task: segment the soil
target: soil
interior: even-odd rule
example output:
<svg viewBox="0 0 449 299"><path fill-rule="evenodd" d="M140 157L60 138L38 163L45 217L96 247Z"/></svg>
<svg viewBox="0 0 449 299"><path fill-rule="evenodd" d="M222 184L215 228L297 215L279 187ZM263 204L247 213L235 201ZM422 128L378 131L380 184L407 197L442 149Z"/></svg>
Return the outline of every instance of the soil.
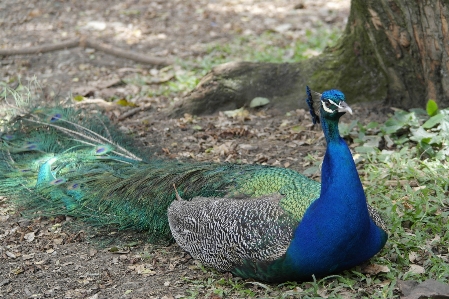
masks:
<svg viewBox="0 0 449 299"><path fill-rule="evenodd" d="M167 246L153 245L145 242L145 234L127 231L117 231L112 228L93 228L78 220L66 217L25 219L6 198L0 198L0 298L182 298L186 297L209 298L241 298L251 296L238 291L234 284L241 283L257 297L292 297L292 286L277 287L249 281L245 283L239 278L205 268L174 244ZM250 163L277 165L307 172L311 176L319 180L319 162L325 148L321 130L312 127L306 111L298 110L285 114L263 109L222 112L210 116L198 117L187 115L179 119L169 119L165 111L175 99L165 96L141 96L141 87L122 81L138 74L155 77L155 85L161 70L160 66L140 65L132 61L112 56L91 49L74 48L42 54L3 57L1 61L0 80L13 86L19 79L26 83L36 77L42 88L42 93L49 102L65 96L71 91L97 99L137 94L131 101L147 108L129 113L132 107L100 106L124 131L130 131L147 145L158 148L157 155L186 160ZM336 26L343 28L349 12L349 0L317 1L300 0L260 1L230 0L226 1L210 0L191 1L171 0L85 1L65 0L55 1L5 0L0 3L0 48L5 49L21 48L64 41L77 36L88 36L122 49L135 51L157 57L174 59L194 58L199 62L210 45L227 42L242 35L258 35L268 30L291 39L304 37L306 29L313 30L320 26ZM365 107L355 107L355 114L365 121L385 117ZM225 289L225 296L219 292L220 288ZM319 290L324 297L327 290ZM350 297L355 294L341 294Z"/></svg>

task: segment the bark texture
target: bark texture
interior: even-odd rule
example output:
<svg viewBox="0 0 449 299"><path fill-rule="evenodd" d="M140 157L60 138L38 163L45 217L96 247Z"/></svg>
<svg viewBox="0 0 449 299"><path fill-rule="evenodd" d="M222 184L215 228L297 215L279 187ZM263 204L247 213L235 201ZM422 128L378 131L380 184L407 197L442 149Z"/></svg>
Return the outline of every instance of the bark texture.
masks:
<svg viewBox="0 0 449 299"><path fill-rule="evenodd" d="M366 29L378 57L378 62L380 67L386 75L388 84L388 101L392 105L404 108L423 107L428 99L435 99L443 106L449 106L449 31L448 27L449 11L449 1L445 0L410 1L405 0L371 1L366 7L368 19L365 23ZM360 8L363 12L363 1L357 1Z"/></svg>
<svg viewBox="0 0 449 299"><path fill-rule="evenodd" d="M427 99L434 99L443 107L449 106L449 0L351 0L351 11L344 34L336 46L326 49L322 55L308 60L289 64L259 63L240 62L227 64L215 67L185 99L181 104L174 109L175 114L189 113L196 114L212 113L218 110L235 109L249 104L254 97L268 97L271 105L283 111L305 106L304 99L305 84L318 91L334 88L342 90L350 102L382 101L389 105L401 108L424 107Z"/></svg>

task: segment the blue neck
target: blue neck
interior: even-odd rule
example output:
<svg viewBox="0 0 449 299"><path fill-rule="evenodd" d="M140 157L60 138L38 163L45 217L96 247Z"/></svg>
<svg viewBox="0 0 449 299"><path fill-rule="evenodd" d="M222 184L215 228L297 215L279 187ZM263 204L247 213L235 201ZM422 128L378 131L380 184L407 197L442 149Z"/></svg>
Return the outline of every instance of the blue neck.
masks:
<svg viewBox="0 0 449 299"><path fill-rule="evenodd" d="M328 148L332 143L339 142L343 139L340 136L338 126L338 118L331 120L326 120L326 118L322 118L321 122L322 130L323 130Z"/></svg>
<svg viewBox="0 0 449 299"><path fill-rule="evenodd" d="M327 148L322 167L321 193L319 198L309 207L294 234L293 238L286 255L286 264L290 271L296 272L297 276L308 278L313 274L320 276L352 267L370 258L382 248L386 240L386 234L375 225L369 216L365 194L351 154L345 141L339 136L337 115L336 119L328 120L324 118L321 121L327 144Z"/></svg>
<svg viewBox="0 0 449 299"><path fill-rule="evenodd" d="M340 137L338 127L338 119L329 121L323 118L321 123L327 144L327 148L322 166L321 187L320 200L332 205L352 206L357 205L364 212L368 213L364 191L351 153L345 141Z"/></svg>

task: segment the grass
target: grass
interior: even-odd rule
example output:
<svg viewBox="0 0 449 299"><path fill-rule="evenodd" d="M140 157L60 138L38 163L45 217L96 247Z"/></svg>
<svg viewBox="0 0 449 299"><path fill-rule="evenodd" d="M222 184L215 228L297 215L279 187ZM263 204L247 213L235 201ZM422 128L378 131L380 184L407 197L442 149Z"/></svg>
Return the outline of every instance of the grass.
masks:
<svg viewBox="0 0 449 299"><path fill-rule="evenodd" d="M318 54L323 51L325 47L334 44L342 33L338 29L328 30L321 26L316 31L306 30L305 36L299 39L292 40L274 32L267 31L257 37L251 36L240 36L229 43L219 43L210 45L207 50L205 56L200 59L202 68L209 69L215 65L232 61L243 61L274 62L281 63L298 61L309 58L312 51Z"/></svg>

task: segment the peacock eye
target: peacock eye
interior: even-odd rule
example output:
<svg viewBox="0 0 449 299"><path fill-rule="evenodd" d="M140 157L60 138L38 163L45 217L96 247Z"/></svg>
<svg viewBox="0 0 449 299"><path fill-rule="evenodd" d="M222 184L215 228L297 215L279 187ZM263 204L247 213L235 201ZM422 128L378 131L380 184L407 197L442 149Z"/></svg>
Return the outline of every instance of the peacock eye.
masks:
<svg viewBox="0 0 449 299"><path fill-rule="evenodd" d="M334 113L334 109L333 111L330 107L329 109L329 104L333 102L328 99L323 99L322 102L322 107L324 110L325 111L329 113Z"/></svg>
<svg viewBox="0 0 449 299"><path fill-rule="evenodd" d="M329 106L329 100L327 99L323 99L322 102L323 105Z"/></svg>

